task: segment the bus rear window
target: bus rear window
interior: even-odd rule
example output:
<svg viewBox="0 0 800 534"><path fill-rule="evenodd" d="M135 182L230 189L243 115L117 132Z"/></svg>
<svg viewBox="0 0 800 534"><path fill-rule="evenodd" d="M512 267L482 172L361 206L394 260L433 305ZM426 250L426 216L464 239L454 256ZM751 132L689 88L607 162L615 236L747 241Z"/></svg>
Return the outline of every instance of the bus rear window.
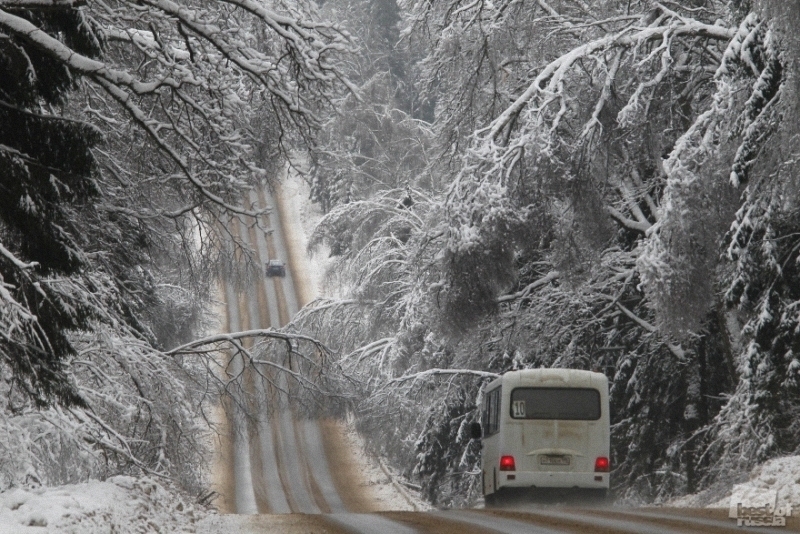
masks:
<svg viewBox="0 0 800 534"><path fill-rule="evenodd" d="M575 420L597 420L601 417L600 396L599 391L588 388L517 388L511 391L511 417L515 419Z"/></svg>

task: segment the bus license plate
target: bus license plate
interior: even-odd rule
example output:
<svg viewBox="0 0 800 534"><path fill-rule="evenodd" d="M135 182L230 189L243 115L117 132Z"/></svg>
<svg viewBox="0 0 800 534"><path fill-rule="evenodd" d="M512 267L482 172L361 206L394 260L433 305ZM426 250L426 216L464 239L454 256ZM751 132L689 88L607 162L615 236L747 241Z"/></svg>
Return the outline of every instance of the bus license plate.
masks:
<svg viewBox="0 0 800 534"><path fill-rule="evenodd" d="M544 455L540 457L540 463L543 465L570 465L570 456L556 456Z"/></svg>

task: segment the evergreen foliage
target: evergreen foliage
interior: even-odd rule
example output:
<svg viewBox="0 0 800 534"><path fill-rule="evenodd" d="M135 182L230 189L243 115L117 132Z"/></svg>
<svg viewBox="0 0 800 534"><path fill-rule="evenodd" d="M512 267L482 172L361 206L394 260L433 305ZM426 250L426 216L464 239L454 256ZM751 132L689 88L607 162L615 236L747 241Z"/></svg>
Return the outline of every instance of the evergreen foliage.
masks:
<svg viewBox="0 0 800 534"><path fill-rule="evenodd" d="M0 258L0 275L12 301L31 313L3 336L0 347L4 363L12 369L17 384L41 406L56 402L66 405L85 404L64 372L64 361L76 353L68 333L88 329L92 312L88 307L64 294L52 284L52 277L77 274L88 263L78 239L82 229L76 226L73 207L91 203L98 193L95 183L96 164L91 150L101 139L100 131L88 124L67 119L53 111L65 103L69 91L75 88L74 75L67 66L46 55L22 37L11 36L4 39L0 59L0 166L0 240L9 253ZM58 35L82 54L96 58L101 51L92 27L78 9L61 8L44 11L23 11L18 14L53 35Z"/></svg>

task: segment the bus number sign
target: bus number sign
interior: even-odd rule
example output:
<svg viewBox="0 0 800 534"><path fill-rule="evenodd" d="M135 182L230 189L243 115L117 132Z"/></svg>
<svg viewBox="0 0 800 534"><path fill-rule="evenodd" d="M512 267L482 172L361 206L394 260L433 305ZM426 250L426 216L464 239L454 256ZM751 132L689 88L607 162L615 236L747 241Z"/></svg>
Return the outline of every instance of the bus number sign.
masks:
<svg viewBox="0 0 800 534"><path fill-rule="evenodd" d="M512 416L515 418L525 418L526 414L526 406L524 400L517 400L512 402Z"/></svg>

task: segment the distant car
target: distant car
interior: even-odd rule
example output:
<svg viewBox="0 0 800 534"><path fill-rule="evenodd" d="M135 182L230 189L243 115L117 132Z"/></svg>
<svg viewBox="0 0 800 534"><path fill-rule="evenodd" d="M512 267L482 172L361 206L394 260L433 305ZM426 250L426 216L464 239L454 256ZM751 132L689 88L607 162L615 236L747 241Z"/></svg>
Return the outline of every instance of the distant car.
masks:
<svg viewBox="0 0 800 534"><path fill-rule="evenodd" d="M269 260L266 264L266 276L275 276L284 277L286 274L285 263L280 260L275 259Z"/></svg>

